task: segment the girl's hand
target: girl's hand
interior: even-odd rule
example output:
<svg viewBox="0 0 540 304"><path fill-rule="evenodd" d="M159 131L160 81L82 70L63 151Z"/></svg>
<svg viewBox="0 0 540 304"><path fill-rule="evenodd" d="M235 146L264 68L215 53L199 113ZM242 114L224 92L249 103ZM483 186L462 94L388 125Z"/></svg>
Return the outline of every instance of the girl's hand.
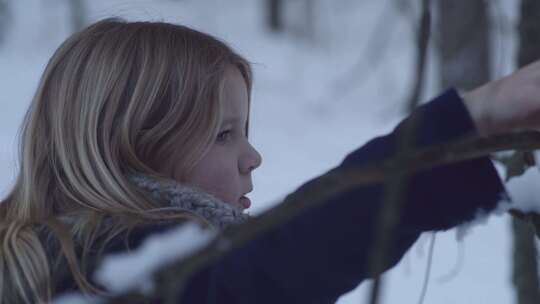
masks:
<svg viewBox="0 0 540 304"><path fill-rule="evenodd" d="M465 104L471 115L481 136L487 136L505 133L528 130L540 130L540 61L536 61L516 71L512 74L503 78L489 82L480 87L469 92L465 92L462 96Z"/></svg>

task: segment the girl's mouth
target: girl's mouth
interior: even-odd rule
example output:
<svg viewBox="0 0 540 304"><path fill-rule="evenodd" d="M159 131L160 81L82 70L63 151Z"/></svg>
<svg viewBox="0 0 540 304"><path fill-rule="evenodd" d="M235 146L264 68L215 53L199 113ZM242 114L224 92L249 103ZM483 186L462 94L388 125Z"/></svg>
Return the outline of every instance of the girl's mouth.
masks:
<svg viewBox="0 0 540 304"><path fill-rule="evenodd" d="M244 196L242 196L239 200L240 205L245 209L248 209L251 205L251 201L248 197Z"/></svg>

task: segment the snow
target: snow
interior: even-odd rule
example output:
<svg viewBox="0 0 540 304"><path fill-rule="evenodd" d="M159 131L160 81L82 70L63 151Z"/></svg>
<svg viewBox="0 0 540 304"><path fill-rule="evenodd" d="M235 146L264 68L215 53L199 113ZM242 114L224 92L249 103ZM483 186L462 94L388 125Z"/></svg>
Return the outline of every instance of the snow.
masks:
<svg viewBox="0 0 540 304"><path fill-rule="evenodd" d="M540 187L538 187L540 182L540 171L535 167L531 167L526 170L524 174L518 177L514 177L505 185L513 202L512 207L525 213L533 212L540 213Z"/></svg>
<svg viewBox="0 0 540 304"><path fill-rule="evenodd" d="M540 150L536 150L534 151L533 152L533 153L535 161L536 168L540 171Z"/></svg>
<svg viewBox="0 0 540 304"><path fill-rule="evenodd" d="M152 282L152 275L160 268L165 265L174 261L179 260L201 249L212 241L216 235L215 231L204 229L194 223L188 223L183 225L145 239L139 248L128 252L124 252L107 256L95 273L95 280L104 286L107 286L108 290L114 293L119 293L138 288L144 292L149 292L153 289Z"/></svg>
<svg viewBox="0 0 540 304"><path fill-rule="evenodd" d="M255 78L250 133L251 141L263 156L263 165L254 172L251 213L256 215L271 207L285 195L306 181L338 164L346 154L375 136L389 132L405 114L401 109L411 85L414 43L411 16L391 6L392 1L316 1L320 7L316 27L318 37L315 41L301 40L293 35L269 35L263 26L263 12L260 1L242 0L169 1L123 0L111 1L87 1L90 22L113 15L125 17L131 20L162 20L185 24L215 35L223 39L254 63ZM6 194L16 177L16 156L15 135L48 58L69 33L69 21L64 1L10 1L15 18L5 44L0 47L0 155L0 194ZM493 216L467 233L461 244L456 243L456 230L438 233L432 272L434 279L448 272L455 261L460 259L459 245L467 249L461 267L454 279L442 283L431 282L425 303L480 303L505 304L513 302L510 272L511 243L508 216ZM385 274L384 294L381 303L409 303L417 300L424 274L425 258L415 255L416 250L411 250L395 268ZM507 20L498 25L493 46L495 75L502 76L512 70L515 42L508 29L512 29L516 14L515 1L495 1L494 9ZM432 48L429 53L427 83L423 101L438 94L435 55ZM364 303L370 286L368 281L338 300L338 304ZM536 188L530 180L514 189L532 198ZM113 281L115 273L110 270L103 270L106 282ZM120 282L117 290L140 284L135 282ZM150 262L145 269L132 270L146 273L157 266ZM135 258L126 257L125 267ZM421 239L415 246L419 248L423 244ZM523 200L529 207L532 202ZM478 222L485 220L480 215Z"/></svg>
<svg viewBox="0 0 540 304"><path fill-rule="evenodd" d="M70 293L66 293L59 296L54 299L53 300L53 304L99 304L104 302L100 299L96 297L88 297L81 294L79 293L74 292Z"/></svg>
<svg viewBox="0 0 540 304"><path fill-rule="evenodd" d="M518 207L512 201L507 199L506 197L502 197L493 211L488 212L482 209L478 209L473 220L467 222L462 224L455 228L456 230L456 240L461 241L469 233L471 228L478 225L486 225L490 216L500 216L505 214L512 208L516 209Z"/></svg>

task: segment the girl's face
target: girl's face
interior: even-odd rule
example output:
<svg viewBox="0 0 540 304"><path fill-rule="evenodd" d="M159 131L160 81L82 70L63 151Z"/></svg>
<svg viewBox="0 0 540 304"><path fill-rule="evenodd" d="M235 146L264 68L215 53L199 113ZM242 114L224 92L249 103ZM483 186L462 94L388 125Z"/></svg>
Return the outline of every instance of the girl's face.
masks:
<svg viewBox="0 0 540 304"><path fill-rule="evenodd" d="M248 93L244 79L238 69L231 67L225 73L223 98L220 102L222 109L222 118L218 135L208 152L186 177L186 182L204 190L226 202L234 205L242 209L250 208L251 201L243 195L253 190L251 172L261 164L262 160L261 155L249 142L245 132L248 114Z"/></svg>

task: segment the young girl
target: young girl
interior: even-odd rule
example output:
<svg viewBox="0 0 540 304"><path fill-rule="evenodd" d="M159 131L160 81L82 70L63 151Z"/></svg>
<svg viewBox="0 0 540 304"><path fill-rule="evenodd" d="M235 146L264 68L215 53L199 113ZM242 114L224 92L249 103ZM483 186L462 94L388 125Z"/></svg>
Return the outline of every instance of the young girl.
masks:
<svg viewBox="0 0 540 304"><path fill-rule="evenodd" d="M117 19L105 19L68 38L50 59L22 126L20 148L20 171L14 187L1 204L0 303L26 303L49 302L54 295L71 290L100 294L107 289L92 281L92 274L104 254L137 247L146 236L189 221L197 221L211 228L220 229L244 222L248 217L242 212L252 204L245 195L252 190L251 172L261 164L261 157L248 141L250 98L252 79L249 63L222 42L208 35L182 26L157 22L127 22ZM333 303L339 296L355 287L368 276L368 260L385 185L373 183L338 195L319 207L315 207L235 250L192 276L179 300L184 303ZM540 63L536 63L507 77L460 95L452 89L414 111L421 117L415 139L420 148L468 136L485 136L539 127L540 118ZM423 231L448 229L473 218L477 210L492 211L507 194L489 158L483 157L431 169L411 176L398 229L385 270L395 265ZM339 168L347 168L392 157L401 122L392 133L374 139L346 157Z"/></svg>

